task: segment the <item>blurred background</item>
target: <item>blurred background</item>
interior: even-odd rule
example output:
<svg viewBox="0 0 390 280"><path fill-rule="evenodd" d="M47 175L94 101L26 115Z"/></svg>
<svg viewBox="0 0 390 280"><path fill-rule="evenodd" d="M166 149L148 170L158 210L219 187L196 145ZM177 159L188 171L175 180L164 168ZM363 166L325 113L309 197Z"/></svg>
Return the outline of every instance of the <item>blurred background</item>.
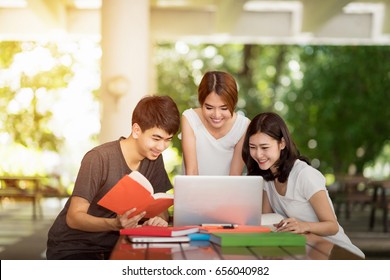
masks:
<svg viewBox="0 0 390 280"><path fill-rule="evenodd" d="M39 219L51 211L54 217L61 207L57 208L72 191L82 156L95 145L130 134L132 109L142 96L148 94L170 95L177 103L180 111L197 106L197 87L205 71L218 70L230 72L237 80L239 91L237 111L251 118L262 111L275 111L284 117L301 152L309 158L313 166L323 172L337 212L347 223L359 216L359 232L379 230L387 239L390 167L390 62L390 0L346 1L342 0L260 1L230 0L57 0L0 0L0 217L11 217L10 227L20 211L32 208L32 218L27 214L26 219ZM181 173L181 147L179 138L175 137L171 147L163 154L171 177ZM3 250L7 248L8 229L3 227ZM45 205L54 210L43 210Z"/></svg>

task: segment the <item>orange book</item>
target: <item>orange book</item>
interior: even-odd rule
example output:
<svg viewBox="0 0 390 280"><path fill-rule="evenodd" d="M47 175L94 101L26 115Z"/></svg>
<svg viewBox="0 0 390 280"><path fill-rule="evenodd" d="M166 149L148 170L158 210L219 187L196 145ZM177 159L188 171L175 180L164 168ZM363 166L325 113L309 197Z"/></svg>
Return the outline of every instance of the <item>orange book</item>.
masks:
<svg viewBox="0 0 390 280"><path fill-rule="evenodd" d="M200 229L201 232L210 233L256 233L267 232L271 232L271 228L266 226L256 226L242 225L238 225L231 228L226 228L219 226L201 226Z"/></svg>
<svg viewBox="0 0 390 280"><path fill-rule="evenodd" d="M132 216L136 215L146 210L145 218L151 218L156 216L163 212L173 205L173 195L165 193L154 193L153 188L147 178L137 171L133 171L128 175L126 175L115 184L112 188L103 198L99 200L98 204L120 215L133 208L138 209L130 215Z"/></svg>

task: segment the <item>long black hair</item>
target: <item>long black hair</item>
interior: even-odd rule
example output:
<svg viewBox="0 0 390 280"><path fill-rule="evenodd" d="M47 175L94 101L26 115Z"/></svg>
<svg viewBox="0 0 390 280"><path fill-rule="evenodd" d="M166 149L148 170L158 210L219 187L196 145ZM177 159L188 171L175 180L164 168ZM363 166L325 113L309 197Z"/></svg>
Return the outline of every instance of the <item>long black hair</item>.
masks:
<svg viewBox="0 0 390 280"><path fill-rule="evenodd" d="M297 158L309 163L308 159L300 155L293 140L285 122L278 114L271 112L259 113L253 120L252 120L247 129L243 146L242 155L243 160L247 168L248 175L261 175L267 181L278 179L278 181L282 183L286 181ZM260 132L266 134L276 140L280 143L284 138L285 147L281 152L279 160L275 164L277 172L273 174L270 169L266 170L261 170L257 162L251 157L249 147L249 139L251 136Z"/></svg>

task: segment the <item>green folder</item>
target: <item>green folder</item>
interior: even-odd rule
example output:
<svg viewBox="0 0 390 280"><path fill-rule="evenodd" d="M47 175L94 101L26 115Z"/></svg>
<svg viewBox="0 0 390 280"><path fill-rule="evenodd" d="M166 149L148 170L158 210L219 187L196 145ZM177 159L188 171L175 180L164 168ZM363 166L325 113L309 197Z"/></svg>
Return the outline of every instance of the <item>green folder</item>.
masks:
<svg viewBox="0 0 390 280"><path fill-rule="evenodd" d="M267 232L265 233L212 233L210 236L210 241L223 247L226 246L303 246L306 244L306 240L305 236L288 232Z"/></svg>

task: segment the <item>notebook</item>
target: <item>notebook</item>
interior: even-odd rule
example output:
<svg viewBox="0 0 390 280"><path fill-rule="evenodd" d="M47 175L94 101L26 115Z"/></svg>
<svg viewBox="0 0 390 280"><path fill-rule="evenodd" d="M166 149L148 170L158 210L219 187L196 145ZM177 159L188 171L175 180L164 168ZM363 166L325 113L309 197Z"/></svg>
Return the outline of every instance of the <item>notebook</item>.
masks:
<svg viewBox="0 0 390 280"><path fill-rule="evenodd" d="M261 225L261 211L262 207L263 179L261 176L189 176L179 175L174 178L174 208L173 222L174 226L196 225L207 224Z"/></svg>
<svg viewBox="0 0 390 280"><path fill-rule="evenodd" d="M149 236L128 236L128 240L134 243L161 243L180 242L189 242L190 240L191 239L187 236L164 237Z"/></svg>
<svg viewBox="0 0 390 280"><path fill-rule="evenodd" d="M289 232L264 232L262 233L212 233L210 236L210 241L219 245L223 247L224 246L276 246L305 246L306 241L306 237L302 235Z"/></svg>

